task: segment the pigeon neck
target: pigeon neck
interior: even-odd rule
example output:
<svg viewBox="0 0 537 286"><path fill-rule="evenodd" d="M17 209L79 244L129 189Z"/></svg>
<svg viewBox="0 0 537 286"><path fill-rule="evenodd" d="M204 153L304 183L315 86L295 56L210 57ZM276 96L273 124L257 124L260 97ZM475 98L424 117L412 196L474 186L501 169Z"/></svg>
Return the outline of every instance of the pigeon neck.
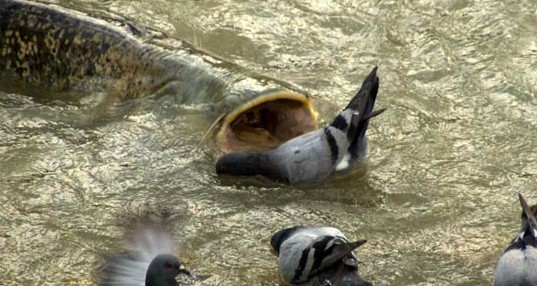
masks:
<svg viewBox="0 0 537 286"><path fill-rule="evenodd" d="M287 171L286 160L280 160L279 156L275 155L273 152L269 151L268 152L258 153L258 166L257 164L259 174L274 180L285 183L290 183L290 179Z"/></svg>

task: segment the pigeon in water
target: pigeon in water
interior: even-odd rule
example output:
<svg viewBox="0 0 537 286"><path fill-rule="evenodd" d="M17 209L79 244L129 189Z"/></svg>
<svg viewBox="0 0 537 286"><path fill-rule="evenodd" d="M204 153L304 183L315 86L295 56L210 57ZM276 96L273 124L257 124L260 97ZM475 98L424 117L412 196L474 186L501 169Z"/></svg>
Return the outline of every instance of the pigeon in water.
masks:
<svg viewBox="0 0 537 286"><path fill-rule="evenodd" d="M352 251L366 242L366 240L362 240L353 242L349 242L340 230L332 227L320 227L316 228L301 226L296 226L290 228L284 229L274 234L271 239L271 245L278 257L280 272L283 279L291 285L318 286L371 286L373 285L361 278L358 272L358 260Z"/></svg>
<svg viewBox="0 0 537 286"><path fill-rule="evenodd" d="M379 79L376 74L377 68L376 66L363 82L362 87L342 112L338 114L328 126L302 135L294 138L281 145L276 149L262 152L235 152L224 155L217 160L216 167L217 174L225 174L239 176L250 176L261 175L274 180L295 184L299 183L310 184L320 182L327 179L336 171L348 171L358 162L364 159L367 149L366 131L369 123L369 119L382 113L384 109L373 111L379 87Z"/></svg>
<svg viewBox="0 0 537 286"><path fill-rule="evenodd" d="M106 286L118 285L157 286L177 286L176 276L182 273L190 275L190 272L183 267L180 262L174 255L173 239L163 226L149 223L145 223L138 226L135 230L128 244L129 252L128 256L121 256L117 255L108 257L104 268L104 272L99 285Z"/></svg>
<svg viewBox="0 0 537 286"><path fill-rule="evenodd" d="M513 240L510 245L501 256L497 264L495 274L493 286L524 286L537 285L537 222L535 216L537 213L537 205L533 205L530 209L527 204L523 196L519 193L519 199L522 206L522 222L519 234Z"/></svg>

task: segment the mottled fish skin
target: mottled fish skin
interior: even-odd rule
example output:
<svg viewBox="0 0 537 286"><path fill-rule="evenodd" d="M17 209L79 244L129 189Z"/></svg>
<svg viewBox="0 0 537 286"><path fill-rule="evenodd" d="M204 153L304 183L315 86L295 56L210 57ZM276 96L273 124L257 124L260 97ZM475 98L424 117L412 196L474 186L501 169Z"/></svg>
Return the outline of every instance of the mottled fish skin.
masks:
<svg viewBox="0 0 537 286"><path fill-rule="evenodd" d="M107 21L55 5L19 0L2 0L0 5L0 84L5 89L15 85L12 81L60 92L68 90L94 91L104 91L115 95L122 99L136 98L171 89L180 97L207 97L209 92L222 91L224 84L220 71L212 68L199 57L191 57L184 49L171 51L155 44L150 35L122 18Z"/></svg>
<svg viewBox="0 0 537 286"><path fill-rule="evenodd" d="M314 227L296 226L281 230L274 234L271 239L271 244L278 257L279 267L282 278L288 283L292 285L302 285L313 286L330 285L367 286L371 284L361 278L358 272L358 260L352 251L367 241L363 240L350 243L341 231L332 227Z"/></svg>
<svg viewBox="0 0 537 286"><path fill-rule="evenodd" d="M263 152L251 153L239 152L229 153L219 158L216 164L216 173L240 176L250 176L261 175L279 181L295 184L312 184L324 181L330 177L336 172L342 172L350 170L358 162L364 159L367 151L367 139L365 135L369 119L382 113L384 109L373 111L374 106L379 86L379 79L376 74L377 68L375 67L364 81L361 88L342 112L336 116L329 126L296 137L284 143L275 149Z"/></svg>
<svg viewBox="0 0 537 286"><path fill-rule="evenodd" d="M497 263L493 285L496 286L524 286L537 285L537 223L535 216L537 213L537 204L529 208L523 196L519 193L519 199L523 209L521 217L521 227L518 235L513 240L508 248L504 252Z"/></svg>

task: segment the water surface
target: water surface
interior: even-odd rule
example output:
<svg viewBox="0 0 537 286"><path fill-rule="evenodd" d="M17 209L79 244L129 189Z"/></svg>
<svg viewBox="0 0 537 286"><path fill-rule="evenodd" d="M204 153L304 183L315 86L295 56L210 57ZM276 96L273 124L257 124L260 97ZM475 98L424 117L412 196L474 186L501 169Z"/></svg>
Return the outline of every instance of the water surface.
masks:
<svg viewBox="0 0 537 286"><path fill-rule="evenodd" d="M279 285L276 258L270 253L269 236L281 228L297 224L338 226L352 239L368 239L368 243L358 250L364 276L376 285L490 285L496 261L518 229L520 210L516 194L522 191L530 203L537 203L537 2L530 0L508 1L320 1L56 1L70 8L114 12L188 41L253 72L278 79L343 106L349 100L371 67L378 64L381 83L377 105L389 109L369 125L370 150L367 164L350 173L313 188L290 187L253 180L219 179L214 173L210 150L196 148L210 124L206 105L180 105L171 97L146 98L122 117L91 125L91 111L84 100L65 100L47 96L29 97L14 93L0 93L0 250L0 276L10 285L66 284L93 285L96 265L105 253L121 251L124 218L151 210L167 209L179 217L172 226L184 264L206 275L200 285Z"/></svg>

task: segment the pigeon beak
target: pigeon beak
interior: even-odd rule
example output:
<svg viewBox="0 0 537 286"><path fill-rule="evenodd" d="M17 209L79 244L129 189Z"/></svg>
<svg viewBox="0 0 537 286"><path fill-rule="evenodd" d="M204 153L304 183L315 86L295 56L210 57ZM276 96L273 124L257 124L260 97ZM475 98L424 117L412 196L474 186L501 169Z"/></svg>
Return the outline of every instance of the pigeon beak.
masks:
<svg viewBox="0 0 537 286"><path fill-rule="evenodd" d="M186 274L190 276L191 274L191 272L182 265L180 265L179 270L179 274Z"/></svg>

